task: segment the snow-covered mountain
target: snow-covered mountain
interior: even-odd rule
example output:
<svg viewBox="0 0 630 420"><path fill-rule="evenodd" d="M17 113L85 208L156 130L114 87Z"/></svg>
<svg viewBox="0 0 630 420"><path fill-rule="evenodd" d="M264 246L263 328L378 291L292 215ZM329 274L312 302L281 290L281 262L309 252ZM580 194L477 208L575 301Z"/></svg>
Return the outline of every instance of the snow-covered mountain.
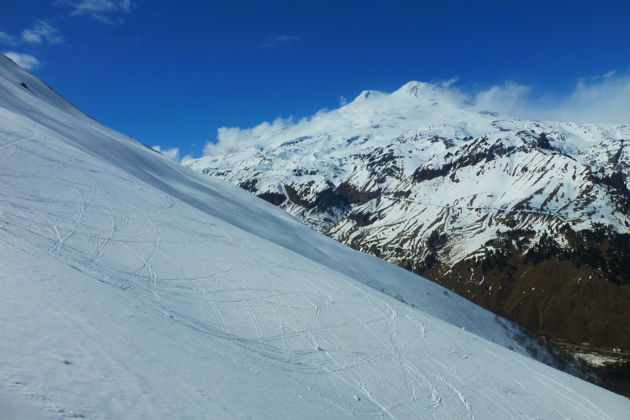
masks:
<svg viewBox="0 0 630 420"><path fill-rule="evenodd" d="M541 359L546 351L511 324L425 279L366 254L358 252L311 230L285 212L228 183L195 174L136 141L98 124L9 60L0 55L0 326L0 417L11 419L38 418L445 418L623 418L630 410L630 401L524 356L537 350Z"/></svg>
<svg viewBox="0 0 630 420"><path fill-rule="evenodd" d="M223 140L247 146L231 152L229 143L215 149L230 152L184 161L194 170L230 181L281 207L314 228L354 248L368 252L427 277L488 308L519 322L539 334L578 343L587 341L599 347L630 347L630 212L628 126L608 127L584 124L516 120L479 107L453 89L412 81L391 94L364 91L353 101L341 107L292 124L266 124L246 130L231 129L223 132Z"/></svg>

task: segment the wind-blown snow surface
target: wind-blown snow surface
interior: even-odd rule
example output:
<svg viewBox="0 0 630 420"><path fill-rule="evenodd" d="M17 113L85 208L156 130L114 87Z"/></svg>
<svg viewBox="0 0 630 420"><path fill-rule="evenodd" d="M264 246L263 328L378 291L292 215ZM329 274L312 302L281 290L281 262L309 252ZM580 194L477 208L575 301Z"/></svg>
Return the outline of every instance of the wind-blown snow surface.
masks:
<svg viewBox="0 0 630 420"><path fill-rule="evenodd" d="M307 228L286 213L229 184L194 174L146 147L93 121L13 63L0 55L0 326L0 417L17 418L383 418L624 418L630 410L628 400L530 359L491 341L523 351L512 339L513 332L499 324L490 313L424 279L365 254L355 252ZM385 288L415 305L415 309L374 289Z"/></svg>

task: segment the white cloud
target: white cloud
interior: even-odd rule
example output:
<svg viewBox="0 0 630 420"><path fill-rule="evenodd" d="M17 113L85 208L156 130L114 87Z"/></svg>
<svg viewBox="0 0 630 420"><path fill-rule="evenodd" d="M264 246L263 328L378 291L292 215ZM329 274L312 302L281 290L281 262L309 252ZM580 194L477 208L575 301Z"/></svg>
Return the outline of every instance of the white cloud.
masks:
<svg viewBox="0 0 630 420"><path fill-rule="evenodd" d="M89 16L104 23L113 24L122 23L123 20L119 14L129 14L134 6L133 0L58 0L56 4L64 5L70 8L72 15L82 15Z"/></svg>
<svg viewBox="0 0 630 420"><path fill-rule="evenodd" d="M630 124L630 75L619 75L615 72L609 72L603 75L578 80L571 92L563 96L543 94L530 87L511 82L507 82L502 85L492 87L476 95L477 103L487 109L500 111L504 114L526 119L566 121L607 124Z"/></svg>
<svg viewBox="0 0 630 420"><path fill-rule="evenodd" d="M457 79L451 79L433 86L438 89L447 101L453 103L474 103L479 110L496 111L505 118L514 118L608 124L630 124L630 75L620 75L614 71L603 75L579 80L568 94L560 96L547 94L532 87L509 81L474 92L464 92L456 86ZM336 111L321 110L314 115L297 121L292 118L278 118L272 122L264 122L252 128L222 127L217 130L217 142L208 142L204 149L204 155L214 155L226 153L233 153L245 148L262 148L272 139L281 137L294 138L312 134L313 126L336 127L346 123ZM340 106L346 105L344 100L340 100Z"/></svg>
<svg viewBox="0 0 630 420"><path fill-rule="evenodd" d="M180 160L180 149L177 147L168 149L164 149L157 145L152 147L152 149L158 152L159 152L168 158L174 161L179 162Z"/></svg>
<svg viewBox="0 0 630 420"><path fill-rule="evenodd" d="M511 81L507 81L500 85L495 85L486 90L479 92L475 95L474 102L481 108L491 111L498 111L505 115L515 115L519 113L514 111L519 108L527 99L532 90L528 87Z"/></svg>
<svg viewBox="0 0 630 420"><path fill-rule="evenodd" d="M49 22L42 20L37 20L31 29L26 29L21 33L21 37L24 42L34 44L41 44L45 42L52 44L58 44L63 42L63 37L59 35L57 29L52 26Z"/></svg>
<svg viewBox="0 0 630 420"><path fill-rule="evenodd" d="M441 82L439 85L444 88L447 88L455 84L459 81L459 77L454 77L449 79L448 79Z"/></svg>
<svg viewBox="0 0 630 420"><path fill-rule="evenodd" d="M4 32L0 32L0 43L12 46L16 46L26 44L36 44L38 45L46 43L51 44L59 44L64 42L63 36L59 35L58 30L47 21L43 20L36 20L31 28L23 30L19 36L9 34Z"/></svg>
<svg viewBox="0 0 630 420"><path fill-rule="evenodd" d="M13 46L17 46L21 43L21 39L19 37L0 31L0 43L7 45Z"/></svg>
<svg viewBox="0 0 630 420"><path fill-rule="evenodd" d="M133 5L132 0L122 0L121 2L120 0L119 6L121 9L129 13Z"/></svg>
<svg viewBox="0 0 630 420"><path fill-rule="evenodd" d="M580 121L607 123L621 123L630 124L630 76L619 76L609 73L592 81L582 80L577 83L575 90L556 107L549 111L550 115L560 120L574 119Z"/></svg>
<svg viewBox="0 0 630 420"><path fill-rule="evenodd" d="M217 143L208 142L204 148L204 155L213 155L236 152L243 148L243 146L259 148L263 146L273 137L303 121L295 122L290 116L289 118L278 118L271 123L264 122L254 127L243 129L236 127L222 127L217 130Z"/></svg>
<svg viewBox="0 0 630 420"><path fill-rule="evenodd" d="M31 70L39 66L40 63L38 59L32 55L19 53L15 52L8 51L2 53L14 62L21 67L27 70Z"/></svg>
<svg viewBox="0 0 630 420"><path fill-rule="evenodd" d="M266 48L275 48L284 45L300 41L299 37L292 35L273 35L267 37L265 41L261 45L261 47Z"/></svg>

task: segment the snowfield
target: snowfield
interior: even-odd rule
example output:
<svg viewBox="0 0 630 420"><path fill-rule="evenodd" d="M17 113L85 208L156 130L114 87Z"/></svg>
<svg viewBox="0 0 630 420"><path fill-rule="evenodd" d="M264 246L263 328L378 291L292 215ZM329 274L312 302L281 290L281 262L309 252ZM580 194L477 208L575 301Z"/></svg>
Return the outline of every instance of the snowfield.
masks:
<svg viewBox="0 0 630 420"><path fill-rule="evenodd" d="M629 400L551 368L522 354L526 351L515 340L511 324L424 279L371 256L357 252L307 228L285 212L228 183L198 175L137 142L98 124L9 60L0 55L0 418L123 418L127 419L190 418L228 419L233 418L408 418L473 419L522 418L625 419L630 411Z"/></svg>

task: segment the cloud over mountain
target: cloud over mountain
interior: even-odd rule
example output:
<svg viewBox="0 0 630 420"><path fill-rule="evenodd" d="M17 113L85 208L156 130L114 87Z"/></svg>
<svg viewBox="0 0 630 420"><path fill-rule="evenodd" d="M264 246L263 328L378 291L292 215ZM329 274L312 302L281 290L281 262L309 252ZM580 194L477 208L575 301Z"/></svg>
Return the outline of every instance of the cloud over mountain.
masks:
<svg viewBox="0 0 630 420"><path fill-rule="evenodd" d="M511 81L507 81L476 92L465 92L458 88L456 79L436 84L412 82L405 87L415 89L411 96L430 98L438 94L441 104L448 103L450 107L470 108L498 112L500 118L513 118L607 124L630 124L630 76L611 72L604 75L582 79L577 82L571 92L563 96L551 96L540 92L535 88ZM271 122L266 121L256 126L247 128L233 127L222 127L217 130L217 142L209 142L204 149L205 155L215 155L255 147L262 147L273 138L285 137L289 138L317 131L317 126L324 126L344 124L347 115L354 113L358 102L364 99L371 100L375 97L381 98L378 106L371 108L365 105L361 105L362 112L367 109L373 124L379 124L378 119L388 118L388 113L383 107L392 106L396 107L395 94L389 95L376 91L365 91L349 104L342 102L339 108L332 110L322 110L313 115L299 119L280 117ZM435 106L427 103L428 108ZM419 85L410 87L414 83Z"/></svg>

